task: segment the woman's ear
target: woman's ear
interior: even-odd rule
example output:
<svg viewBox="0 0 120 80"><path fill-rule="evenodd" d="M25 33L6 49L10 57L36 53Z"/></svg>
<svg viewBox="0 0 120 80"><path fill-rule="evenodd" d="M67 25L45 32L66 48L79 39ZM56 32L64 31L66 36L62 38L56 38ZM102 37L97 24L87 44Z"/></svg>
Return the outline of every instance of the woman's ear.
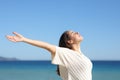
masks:
<svg viewBox="0 0 120 80"><path fill-rule="evenodd" d="M68 44L72 44L74 42L72 40L68 40L67 42Z"/></svg>

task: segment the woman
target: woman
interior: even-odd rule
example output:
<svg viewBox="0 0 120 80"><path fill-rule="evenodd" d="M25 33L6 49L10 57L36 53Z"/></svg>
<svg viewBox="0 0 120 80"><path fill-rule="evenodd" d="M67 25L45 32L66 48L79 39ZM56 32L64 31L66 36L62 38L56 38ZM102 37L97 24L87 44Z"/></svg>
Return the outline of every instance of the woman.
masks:
<svg viewBox="0 0 120 80"><path fill-rule="evenodd" d="M83 38L78 32L70 31L65 31L61 36L59 42L59 47L50 44L42 41L40 41L29 39L25 37L22 36L22 35L15 32L12 33L16 35L14 36L9 36L8 34L7 39L11 40L9 41L18 42L24 42L38 47L43 48L47 50L51 53L52 57L52 63L58 65L57 71L59 75L60 75L63 80L92 80L92 64L90 60L85 56L84 55L81 51L80 48L80 44L83 39Z"/></svg>

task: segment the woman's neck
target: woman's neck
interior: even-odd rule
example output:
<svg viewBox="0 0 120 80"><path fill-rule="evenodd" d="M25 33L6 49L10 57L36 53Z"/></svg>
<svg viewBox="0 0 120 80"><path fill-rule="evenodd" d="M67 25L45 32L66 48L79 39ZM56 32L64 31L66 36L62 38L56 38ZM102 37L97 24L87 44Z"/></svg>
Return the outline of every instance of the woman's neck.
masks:
<svg viewBox="0 0 120 80"><path fill-rule="evenodd" d="M72 46L72 50L77 51L75 52L81 53L80 44L75 44Z"/></svg>

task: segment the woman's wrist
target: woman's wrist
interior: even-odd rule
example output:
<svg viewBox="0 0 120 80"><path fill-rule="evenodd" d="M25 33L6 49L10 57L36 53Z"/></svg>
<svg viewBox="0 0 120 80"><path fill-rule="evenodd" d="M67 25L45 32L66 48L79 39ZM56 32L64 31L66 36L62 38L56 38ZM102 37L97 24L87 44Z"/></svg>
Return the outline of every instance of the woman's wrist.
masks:
<svg viewBox="0 0 120 80"><path fill-rule="evenodd" d="M24 37L23 38L21 42L27 42L28 39Z"/></svg>

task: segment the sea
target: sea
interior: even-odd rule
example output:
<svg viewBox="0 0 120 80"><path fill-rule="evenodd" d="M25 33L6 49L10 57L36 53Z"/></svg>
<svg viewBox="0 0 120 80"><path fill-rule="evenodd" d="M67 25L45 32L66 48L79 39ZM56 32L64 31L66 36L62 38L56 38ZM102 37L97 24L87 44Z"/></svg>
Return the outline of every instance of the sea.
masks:
<svg viewBox="0 0 120 80"><path fill-rule="evenodd" d="M62 80L56 73L56 66L51 64L51 61L0 61L0 80ZM92 76L93 77L92 80L120 80L120 61L92 61L93 65Z"/></svg>

